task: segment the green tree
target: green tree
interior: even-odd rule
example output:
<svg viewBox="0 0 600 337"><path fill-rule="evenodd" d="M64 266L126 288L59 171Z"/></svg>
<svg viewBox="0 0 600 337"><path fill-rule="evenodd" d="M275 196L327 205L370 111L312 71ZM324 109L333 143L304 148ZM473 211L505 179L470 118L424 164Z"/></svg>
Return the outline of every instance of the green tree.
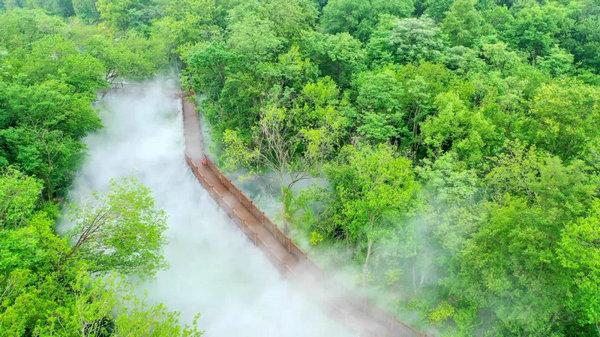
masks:
<svg viewBox="0 0 600 337"><path fill-rule="evenodd" d="M219 41L214 42L200 43L195 46L186 53L185 58L186 69L185 70L185 77L194 89L206 95L211 100L218 101L228 75L228 70L236 66L235 61L235 54L230 50L226 46L223 42Z"/></svg>
<svg viewBox="0 0 600 337"><path fill-rule="evenodd" d="M70 87L66 84L50 80L29 87L15 86L9 89L9 108L7 112L6 123L0 126L4 128L17 126L34 128L41 127L47 130L56 130L75 139L83 138L87 134L100 128L102 123L97 113L90 104L90 97L86 94L73 93ZM28 114L22 114L25 110Z"/></svg>
<svg viewBox="0 0 600 337"><path fill-rule="evenodd" d="M588 324L594 326L597 330L600 326L600 246L598 242L600 238L600 201L595 200L588 216L579 218L565 226L561 233L558 251L558 259L569 275L569 288L567 300L567 307L578 319L577 323L584 325Z"/></svg>
<svg viewBox="0 0 600 337"><path fill-rule="evenodd" d="M24 0L27 7L37 8L41 8L49 12L49 13L66 17L72 16L74 14L73 7L71 0Z"/></svg>
<svg viewBox="0 0 600 337"><path fill-rule="evenodd" d="M530 60L534 61L538 56L546 56L555 45L560 45L560 41L561 37L566 36L573 26L573 21L569 16L567 8L556 3L552 2L542 5L532 1L528 3L516 12L514 24L505 33L507 41L513 45L527 52Z"/></svg>
<svg viewBox="0 0 600 337"><path fill-rule="evenodd" d="M3 155L21 171L44 181L44 195L47 201L64 194L69 186L82 159L84 148L82 143L57 130L53 131L39 128L21 127L0 130L0 142L3 147Z"/></svg>
<svg viewBox="0 0 600 337"><path fill-rule="evenodd" d="M342 33L333 35L314 32L306 32L303 36L300 44L300 48L311 61L318 66L322 76L329 76L342 88L349 88L353 76L365 68L366 54L360 42L347 33Z"/></svg>
<svg viewBox="0 0 600 337"><path fill-rule="evenodd" d="M89 261L91 270L100 272L117 271L124 274L151 275L166 264L160 250L165 241L164 234L166 227L166 214L156 209L149 189L133 179L111 180L110 189L107 193L96 195L94 200L74 209L70 216L73 226L68 235L74 243L69 256L79 256Z"/></svg>
<svg viewBox="0 0 600 337"><path fill-rule="evenodd" d="M98 0L96 6L101 17L107 24L115 29L124 31L131 29L148 34L152 20L158 19L161 15L161 7L159 2L155 0L119 0L115 1L111 0Z"/></svg>
<svg viewBox="0 0 600 337"><path fill-rule="evenodd" d="M551 48L550 54L546 57L539 58L539 67L549 73L553 76L562 76L567 75L572 73L574 67L573 63L574 59L573 55L558 47Z"/></svg>
<svg viewBox="0 0 600 337"><path fill-rule="evenodd" d="M600 29L597 24L600 20L600 10L596 1L592 0L588 0L578 2L574 5L570 16L575 20L576 24L574 24L570 32L570 38L563 44L568 51L574 55L576 62L581 64L598 74L600 67Z"/></svg>
<svg viewBox="0 0 600 337"><path fill-rule="evenodd" d="M105 76L106 70L102 63L91 55L81 53L74 42L58 35L44 37L37 41L33 42L31 50L19 50L18 58L12 59L13 65L21 71L14 73L26 75L22 80L23 84L28 84L30 85L48 80L59 80L69 85L72 92L91 94L106 86ZM57 74L63 75L57 78Z"/></svg>
<svg viewBox="0 0 600 337"><path fill-rule="evenodd" d="M99 21L100 15L97 10L96 5L97 0L72 0L72 4L74 13L81 19L86 22L93 23Z"/></svg>
<svg viewBox="0 0 600 337"><path fill-rule="evenodd" d="M356 101L357 108L362 112L359 118L357 131L367 139L372 142L386 142L394 140L399 141L403 135L407 134L407 127L404 123L404 113L402 102L404 88L403 88L395 70L389 67L369 72L361 73L358 77L356 81L357 94Z"/></svg>
<svg viewBox="0 0 600 337"><path fill-rule="evenodd" d="M165 8L165 15L154 23L152 27L152 37L168 45L166 49L170 52L172 58L177 59L187 51L193 45L204 40L209 40L215 36L220 36L220 31L216 23L219 8L214 0L179 0L168 2Z"/></svg>
<svg viewBox="0 0 600 337"><path fill-rule="evenodd" d="M441 26L443 31L448 37L449 41L454 45L460 45L470 47L474 45L478 40L486 35L491 33L491 28L480 13L476 8L477 0L455 0L452 4L446 14Z"/></svg>
<svg viewBox="0 0 600 337"><path fill-rule="evenodd" d="M375 147L366 146L359 148L348 146L343 149L338 160L327 166L326 171L327 176L332 185L331 195L327 199L329 203L324 213L326 218L320 230L330 237L343 239L347 244L356 249L356 258L362 262L364 275L369 275L369 263L379 243L382 239L394 234L402 225L401 219L405 218L415 203L415 199L419 186L412 169L410 160L396 155L390 147L385 145L380 145Z"/></svg>
<svg viewBox="0 0 600 337"><path fill-rule="evenodd" d="M428 18L411 18L399 19L392 17L382 17L379 23L367 45L367 49L370 57L376 64L396 63L400 64L411 63L417 63L423 61L427 61L434 62L440 59L444 51L444 44L440 30L432 20Z"/></svg>
<svg viewBox="0 0 600 337"><path fill-rule="evenodd" d="M330 0L324 8L321 20L321 24L326 32L333 34L346 32L362 41L367 41L380 15L388 14L400 17L405 17L410 15L414 9L414 2L410 0L396 0L392 1L378 0L371 1L365 0Z"/></svg>
<svg viewBox="0 0 600 337"><path fill-rule="evenodd" d="M444 17L451 6L455 0L424 0L425 7L424 14L438 22L441 22Z"/></svg>
<svg viewBox="0 0 600 337"><path fill-rule="evenodd" d="M479 111L473 111L454 93L446 93L436 96L436 107L439 114L429 117L421 126L424 146L427 146L429 154L436 157L452 149L457 152L460 158L467 161L474 166L480 163L498 147L498 136L493 124Z"/></svg>
<svg viewBox="0 0 600 337"><path fill-rule="evenodd" d="M595 127L600 121L600 104L598 100L600 93L598 88L571 81L557 81L540 87L536 92L531 102L530 113L531 119L526 125L527 129L524 133L534 144L567 160L574 158L586 148L588 144L598 138L598 133Z"/></svg>
<svg viewBox="0 0 600 337"><path fill-rule="evenodd" d="M242 56L249 65L259 62L269 60L278 52L283 48L284 40L276 34L275 29L276 23L269 20L251 16L247 16L241 21L233 23L230 27L230 33L227 42L232 50Z"/></svg>
<svg viewBox="0 0 600 337"><path fill-rule="evenodd" d="M28 177L17 171L9 168L0 178L0 223L5 227L11 228L23 225L32 217L40 197L43 185L35 179Z"/></svg>
<svg viewBox="0 0 600 337"><path fill-rule="evenodd" d="M94 26L73 22L68 26L68 34L75 44L82 50L102 63L104 69L103 80L111 84L120 79L141 80L156 73L162 67L166 65L166 56L161 54L165 51L160 43L154 40L144 38L141 34L134 31L119 34L115 36L107 27L98 25Z"/></svg>
<svg viewBox="0 0 600 337"><path fill-rule="evenodd" d="M30 10L14 9L16 10L5 11L0 14L0 44L5 48L16 51L22 48L28 48L34 42L46 36L61 33L65 26L65 23L57 17L50 16L38 10L34 11Z"/></svg>

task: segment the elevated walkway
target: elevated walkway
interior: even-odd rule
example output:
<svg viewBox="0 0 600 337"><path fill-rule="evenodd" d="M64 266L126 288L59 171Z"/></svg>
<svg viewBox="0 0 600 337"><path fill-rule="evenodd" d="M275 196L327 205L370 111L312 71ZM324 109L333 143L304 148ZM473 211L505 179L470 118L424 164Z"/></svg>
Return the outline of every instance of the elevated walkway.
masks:
<svg viewBox="0 0 600 337"><path fill-rule="evenodd" d="M367 299L354 294L331 281L320 268L281 231L251 200L225 176L211 160L205 157L199 118L194 105L185 96L182 100L186 160L193 173L218 204L281 273L307 291L312 298L321 303L329 314L362 337L426 337L426 335L416 331L387 313L370 304Z"/></svg>

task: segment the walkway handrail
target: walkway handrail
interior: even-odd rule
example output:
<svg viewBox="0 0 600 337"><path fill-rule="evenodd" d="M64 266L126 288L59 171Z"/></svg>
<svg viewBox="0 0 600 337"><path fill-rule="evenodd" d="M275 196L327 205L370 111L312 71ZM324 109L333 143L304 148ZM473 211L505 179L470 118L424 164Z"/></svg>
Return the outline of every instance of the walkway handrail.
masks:
<svg viewBox="0 0 600 337"><path fill-rule="evenodd" d="M269 260L283 275L292 276L300 279L308 274L317 281L326 283L325 272L319 267L258 208L253 201L226 176L219 169L213 162L202 153L197 153L198 149L203 149L203 144L191 144L195 142L202 142L197 123L190 120L198 117L193 105L182 96L186 150L185 159L192 172L217 203L240 228L253 244L260 248ZM426 337L426 335L415 330L411 327L370 303L367 298L359 296L350 296L348 291L342 291L344 298L329 298L329 309L338 316L346 316L350 313L359 313L373 323L378 323L381 328L376 332L370 332L360 331L371 337ZM273 242L269 245L265 240L274 240L292 257L294 261L287 261L287 257L279 256L272 246ZM236 204L248 213L244 215L236 209ZM245 218L248 216L256 221L253 225ZM236 201L231 204L232 199L225 196L230 195ZM197 134L190 135L190 131ZM266 234L257 234L261 231ZM267 238L268 234L272 239Z"/></svg>

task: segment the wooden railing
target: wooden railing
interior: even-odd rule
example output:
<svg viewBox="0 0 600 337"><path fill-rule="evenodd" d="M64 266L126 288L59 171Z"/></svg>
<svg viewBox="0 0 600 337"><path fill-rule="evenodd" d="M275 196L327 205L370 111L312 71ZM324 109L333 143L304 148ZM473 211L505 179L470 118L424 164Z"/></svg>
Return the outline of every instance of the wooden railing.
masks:
<svg viewBox="0 0 600 337"><path fill-rule="evenodd" d="M292 277L305 277L309 275L318 281L326 282L325 273L289 238L256 206L254 202L239 189L209 158L205 157L200 164L193 161L191 155L186 152L185 157L187 163L195 176L217 203L225 212L239 227L252 243L261 249L269 260L282 274ZM333 315L342 319L346 317L345 313L349 312L360 313L371 321L385 328L388 332L384 336L413 337L427 337L427 335L417 331L408 325L398 320L393 316L374 305L365 297L354 295L338 287L336 292L345 295L341 297L334 297L327 299L328 308ZM284 261L273 249L272 245L267 244L251 227L246 218L239 213L245 211L259 222L259 226L267 230L280 246L284 248L295 261ZM236 210L236 203L231 204L226 201L232 197L244 210ZM221 186L215 186L210 183L216 179ZM204 166L202 170L199 165Z"/></svg>

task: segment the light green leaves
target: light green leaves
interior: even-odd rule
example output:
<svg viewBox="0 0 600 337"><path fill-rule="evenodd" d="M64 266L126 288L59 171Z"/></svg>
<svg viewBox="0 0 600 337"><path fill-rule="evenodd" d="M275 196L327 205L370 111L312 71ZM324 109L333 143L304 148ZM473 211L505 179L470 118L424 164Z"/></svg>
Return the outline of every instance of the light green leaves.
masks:
<svg viewBox="0 0 600 337"><path fill-rule="evenodd" d="M570 310L580 313L580 319L582 323L597 324L600 320L600 201L595 199L589 216L580 218L569 224L563 229L558 250L558 258L562 266L566 268L570 276L571 283L567 299Z"/></svg>
<svg viewBox="0 0 600 337"><path fill-rule="evenodd" d="M16 170L8 169L0 178L0 228L12 228L24 225L32 216L41 195L42 185L38 180L24 175Z"/></svg>
<svg viewBox="0 0 600 337"><path fill-rule="evenodd" d="M165 241L164 232L166 228L166 214L161 210L156 210L150 190L132 178L111 181L109 192L102 194L97 194L93 200L75 208L71 213L70 218L75 226L69 231L69 235L74 245L70 254L78 255L91 263L90 267L92 271L100 272L117 271L124 274L134 274L142 276L152 275L166 265L161 252L162 246Z"/></svg>

